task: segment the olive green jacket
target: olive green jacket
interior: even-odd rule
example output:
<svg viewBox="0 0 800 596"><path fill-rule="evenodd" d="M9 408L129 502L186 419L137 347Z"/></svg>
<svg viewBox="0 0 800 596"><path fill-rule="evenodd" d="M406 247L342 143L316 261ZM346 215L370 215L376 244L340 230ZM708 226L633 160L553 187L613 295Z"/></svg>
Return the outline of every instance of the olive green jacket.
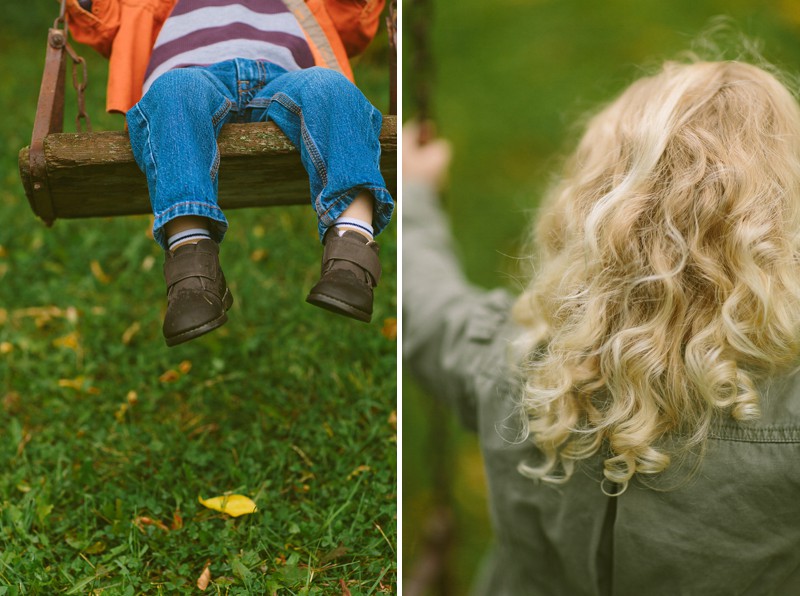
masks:
<svg viewBox="0 0 800 596"><path fill-rule="evenodd" d="M508 315L514 297L503 291L484 291L467 283L452 250L448 228L431 188L406 182L403 191L403 349L406 364L430 393L449 402L467 426L478 432L487 478L495 544L474 590L480 595L651 596L800 595L800 373L778 379L763 391L762 418L754 423L720 422L694 475L679 468L647 484L635 480L621 496L611 499L600 491L602 456L588 460L566 484L556 487L535 482L517 473L520 460L536 461L540 455L530 441L519 441L521 423L513 374L509 372L509 345L520 332Z"/></svg>

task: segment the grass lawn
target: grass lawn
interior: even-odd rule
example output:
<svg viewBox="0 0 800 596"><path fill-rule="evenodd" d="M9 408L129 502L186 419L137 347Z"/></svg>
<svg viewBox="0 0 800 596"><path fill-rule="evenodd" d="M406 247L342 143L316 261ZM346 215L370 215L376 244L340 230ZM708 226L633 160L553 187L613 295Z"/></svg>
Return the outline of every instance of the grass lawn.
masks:
<svg viewBox="0 0 800 596"><path fill-rule="evenodd" d="M391 332L396 312L396 233L393 225L380 239L384 276L376 294L375 315L369 326L307 306L303 299L318 275L320 252L314 213L305 206L229 212L230 228L220 257L235 299L228 324L208 336L172 349L165 347L160 328L165 304L160 250L148 235L149 217L56 222L49 230L30 213L17 173L17 151L30 140L47 30L58 8L55 2L4 5L0 26L0 104L0 201L4 224L0 228L0 594L169 594L191 592L207 564L211 575L207 594L393 594L396 583L396 342ZM356 66L365 93L383 111L389 103L385 34ZM105 61L89 49L78 49L91 64L88 108L97 129L121 129L122 118L104 115ZM256 513L235 518L204 508L197 500L229 493L248 495L259 506Z"/></svg>
<svg viewBox="0 0 800 596"><path fill-rule="evenodd" d="M573 0L542 2L463 0L456 2L433 1L432 54L436 67L432 105L440 133L454 143L454 158L445 199L458 247L469 279L486 287L504 286L516 292L522 282L517 262L541 193L564 154L574 146L579 122L585 112L608 100L646 71L687 49L715 15L727 15L735 29L763 43L763 56L794 76L800 69L800 5L796 2L765 3L753 0L676 0L668 2L640 2ZM404 575L411 571L423 550L422 528L435 503L431 450L442 449L436 438L449 423L427 405L431 398L415 388L410 378L403 378L403 561ZM455 429L448 433L450 458L444 467L453 478L450 503L458 521L449 566L453 594L465 594L491 539L480 453L473 436ZM414 1L404 3L404 115L412 115L415 74L412 66ZM734 50L723 57L736 57Z"/></svg>

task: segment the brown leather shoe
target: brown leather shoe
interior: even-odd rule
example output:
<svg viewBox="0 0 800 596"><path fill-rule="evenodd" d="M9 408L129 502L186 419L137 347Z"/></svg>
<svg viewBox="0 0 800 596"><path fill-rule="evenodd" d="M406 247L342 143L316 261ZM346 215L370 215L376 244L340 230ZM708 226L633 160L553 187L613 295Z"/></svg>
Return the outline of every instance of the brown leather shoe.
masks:
<svg viewBox="0 0 800 596"><path fill-rule="evenodd" d="M322 269L321 278L308 294L306 302L344 316L370 323L373 307L373 288L377 286L381 275L381 269L378 257L379 246L357 232L347 231L340 237L333 228L325 235L325 245L322 260Z"/></svg>
<svg viewBox="0 0 800 596"><path fill-rule="evenodd" d="M168 346L174 346L200 336L224 324L227 320L226 311L232 306L233 298L228 288L219 263L219 247L213 240L202 240L196 244L182 245L173 252L165 252L164 274L167 287L167 295L168 303L163 325L163 333Z"/></svg>

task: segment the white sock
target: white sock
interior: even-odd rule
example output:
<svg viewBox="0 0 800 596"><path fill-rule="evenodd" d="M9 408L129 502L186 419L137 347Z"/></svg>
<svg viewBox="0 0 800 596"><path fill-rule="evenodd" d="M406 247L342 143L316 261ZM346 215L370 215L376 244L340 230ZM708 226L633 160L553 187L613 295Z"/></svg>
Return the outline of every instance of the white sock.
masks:
<svg viewBox="0 0 800 596"><path fill-rule="evenodd" d="M373 240L373 228L371 224L363 220L355 218L341 216L335 220L333 225L336 229L338 235L341 236L345 231L350 230L357 231L368 236L370 240Z"/></svg>
<svg viewBox="0 0 800 596"><path fill-rule="evenodd" d="M196 243L204 239L211 239L210 233L207 229L201 228L194 228L179 232L169 237L167 241L169 251L172 251L176 245L187 242Z"/></svg>

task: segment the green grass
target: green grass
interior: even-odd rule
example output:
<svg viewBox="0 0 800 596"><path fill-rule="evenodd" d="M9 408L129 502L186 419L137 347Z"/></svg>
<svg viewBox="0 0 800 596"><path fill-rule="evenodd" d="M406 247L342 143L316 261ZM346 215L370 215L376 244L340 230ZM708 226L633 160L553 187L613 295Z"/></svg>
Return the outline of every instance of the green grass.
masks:
<svg viewBox="0 0 800 596"><path fill-rule="evenodd" d="M344 319L306 305L303 298L318 274L320 251L313 211L299 207L229 212L230 229L220 256L235 299L228 324L206 337L168 350L159 331L165 305L160 250L148 236L149 217L57 222L48 230L31 214L17 175L17 150L29 140L44 53L44 41L55 3L21 9L8 5L0 31L2 73L0 131L0 195L4 224L0 228L0 594L171 594L191 591L208 561L212 578L207 594L342 594L344 585L354 594L394 593L396 580L396 434L391 418L396 402L396 342L382 334L383 323L396 317L396 237L394 225L380 238L384 277L376 294L375 315L370 326ZM387 101L385 47L380 44L356 66L366 94L383 110ZM81 47L91 66L88 107L97 129L121 128L121 119L103 114L104 60ZM256 501L258 512L233 519L200 506L196 498L241 493Z"/></svg>
<svg viewBox="0 0 800 596"><path fill-rule="evenodd" d="M800 9L795 2L764 3L753 0L677 0L669 2L642 2L571 0L536 2L468 0L453 2L433 1L434 21L431 32L432 58L437 69L432 103L439 131L453 142L454 158L445 199L466 273L473 282L488 287L504 286L517 292L521 282L515 256L519 256L540 196L562 155L570 149L576 138L576 124L586 111L611 98L643 72L687 49L715 15L728 15L740 32L762 41L764 57L795 75L800 69ZM417 390L410 379L404 379L403 410L404 429L403 446L403 552L404 574L411 570L423 547L421 528L433 504L431 452L444 421L430 413L427 403L431 398ZM491 540L479 451L473 436L454 430L449 434L452 454L448 467L453 477L453 505L457 518L457 537L449 564L454 594L466 593L482 556ZM415 2L404 3L404 116L414 113L412 99L416 81L409 54L414 51L411 26Z"/></svg>

